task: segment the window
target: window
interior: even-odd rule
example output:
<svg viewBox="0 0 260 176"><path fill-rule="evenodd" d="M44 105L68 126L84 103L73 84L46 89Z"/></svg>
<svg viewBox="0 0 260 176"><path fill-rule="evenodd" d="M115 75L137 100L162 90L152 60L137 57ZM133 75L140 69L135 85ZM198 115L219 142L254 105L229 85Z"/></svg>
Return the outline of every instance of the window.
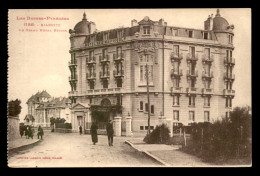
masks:
<svg viewBox="0 0 260 176"><path fill-rule="evenodd" d="M89 101L91 105L92 103L92 98L89 98Z"/></svg>
<svg viewBox="0 0 260 176"><path fill-rule="evenodd" d="M122 105L122 97L121 96L117 96L117 105Z"/></svg>
<svg viewBox="0 0 260 176"><path fill-rule="evenodd" d="M205 98L204 96L204 106L210 106L210 96L206 96Z"/></svg>
<svg viewBox="0 0 260 176"><path fill-rule="evenodd" d="M143 34L150 34L150 26L143 26Z"/></svg>
<svg viewBox="0 0 260 176"><path fill-rule="evenodd" d="M154 105L151 105L151 114L154 114Z"/></svg>
<svg viewBox="0 0 260 176"><path fill-rule="evenodd" d="M210 48L205 48L204 50L205 58L208 59L209 59L210 53Z"/></svg>
<svg viewBox="0 0 260 176"><path fill-rule="evenodd" d="M187 120L191 121L195 121L195 116L194 111L189 111L189 119Z"/></svg>
<svg viewBox="0 0 260 176"><path fill-rule="evenodd" d="M144 126L140 126L140 130L144 130Z"/></svg>
<svg viewBox="0 0 260 176"><path fill-rule="evenodd" d="M205 111L204 114L204 120L205 122L209 122L210 121L209 112L210 111Z"/></svg>
<svg viewBox="0 0 260 176"><path fill-rule="evenodd" d="M122 47L120 46L121 47L117 47L117 57L121 57L122 51Z"/></svg>
<svg viewBox="0 0 260 176"><path fill-rule="evenodd" d="M95 35L91 36L90 37L90 42L95 42Z"/></svg>
<svg viewBox="0 0 260 176"><path fill-rule="evenodd" d="M140 66L140 79L141 83L144 79L143 80L144 76L144 73L143 66Z"/></svg>
<svg viewBox="0 0 260 176"><path fill-rule="evenodd" d="M191 88L195 88L196 82L196 80L195 79L191 79L190 82L190 86Z"/></svg>
<svg viewBox="0 0 260 176"><path fill-rule="evenodd" d="M189 38L192 38L193 36L193 31L188 31Z"/></svg>
<svg viewBox="0 0 260 176"><path fill-rule="evenodd" d="M195 96L189 96L189 106L195 106Z"/></svg>
<svg viewBox="0 0 260 176"><path fill-rule="evenodd" d="M154 126L150 126L150 130L153 130L154 128ZM148 126L145 126L145 130L148 130Z"/></svg>
<svg viewBox="0 0 260 176"><path fill-rule="evenodd" d="M179 111L175 111L174 109L173 114L173 120L175 121L179 121Z"/></svg>
<svg viewBox="0 0 260 176"><path fill-rule="evenodd" d="M190 45L189 50L190 57L195 57L195 47L191 46Z"/></svg>
<svg viewBox="0 0 260 176"><path fill-rule="evenodd" d="M202 33L204 34L203 37L204 39L208 39L208 33L206 32Z"/></svg>
<svg viewBox="0 0 260 176"><path fill-rule="evenodd" d="M145 103L145 111L148 112L148 103Z"/></svg>
<svg viewBox="0 0 260 176"><path fill-rule="evenodd" d="M226 118L230 117L229 116L229 112L226 112Z"/></svg>
<svg viewBox="0 0 260 176"><path fill-rule="evenodd" d="M180 105L179 102L179 95L174 95L173 98L173 105L175 106Z"/></svg>
<svg viewBox="0 0 260 176"><path fill-rule="evenodd" d="M119 39L123 37L123 31L119 30L118 32L117 30L117 38L119 38Z"/></svg>
<svg viewBox="0 0 260 176"><path fill-rule="evenodd" d="M105 38L103 38L105 42L107 40L109 39L109 33L104 33L103 37Z"/></svg>
<svg viewBox="0 0 260 176"><path fill-rule="evenodd" d="M174 45L173 47L173 51L174 55L179 56L179 46L178 45Z"/></svg>
<svg viewBox="0 0 260 176"><path fill-rule="evenodd" d="M140 101L140 103L139 110L142 111L143 111L143 101Z"/></svg>
<svg viewBox="0 0 260 176"><path fill-rule="evenodd" d="M117 87L120 88L122 87L122 79L117 79Z"/></svg>
<svg viewBox="0 0 260 176"><path fill-rule="evenodd" d="M90 89L94 89L94 81L90 81Z"/></svg>
<svg viewBox="0 0 260 176"><path fill-rule="evenodd" d="M108 53L107 54L107 49L103 49L102 52L102 53L103 58L107 58L106 57Z"/></svg>
<svg viewBox="0 0 260 176"><path fill-rule="evenodd" d="M227 97L226 100L226 107L232 107L232 98Z"/></svg>
<svg viewBox="0 0 260 176"><path fill-rule="evenodd" d="M103 88L108 88L108 80L103 80Z"/></svg>
<svg viewBox="0 0 260 176"><path fill-rule="evenodd" d="M153 57L150 55L142 55L140 59L140 83L142 84L146 84L146 71L148 71L149 84L153 85Z"/></svg>
<svg viewBox="0 0 260 176"><path fill-rule="evenodd" d="M178 36L178 29L172 29L172 32L173 36Z"/></svg>

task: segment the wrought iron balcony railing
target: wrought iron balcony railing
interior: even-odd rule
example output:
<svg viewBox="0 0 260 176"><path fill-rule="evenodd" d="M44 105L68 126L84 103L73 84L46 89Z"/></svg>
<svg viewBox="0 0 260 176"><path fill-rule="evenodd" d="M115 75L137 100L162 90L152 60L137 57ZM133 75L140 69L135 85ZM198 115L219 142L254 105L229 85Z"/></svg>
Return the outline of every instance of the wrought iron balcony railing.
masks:
<svg viewBox="0 0 260 176"><path fill-rule="evenodd" d="M110 58L109 55L103 55L105 56L100 56L99 58L99 62L102 63L110 62Z"/></svg>
<svg viewBox="0 0 260 176"><path fill-rule="evenodd" d="M110 77L110 71L104 72L101 71L99 74L100 75L100 79L105 79Z"/></svg>
<svg viewBox="0 0 260 176"><path fill-rule="evenodd" d="M178 53L172 52L171 55L171 61L181 61L183 58L183 54L182 53Z"/></svg>
<svg viewBox="0 0 260 176"><path fill-rule="evenodd" d="M114 77L123 77L124 75L124 70L114 70L113 73Z"/></svg>
<svg viewBox="0 0 260 176"><path fill-rule="evenodd" d="M96 62L96 57L87 57L86 59L86 63L89 65L90 64L95 64Z"/></svg>
<svg viewBox="0 0 260 176"><path fill-rule="evenodd" d="M198 92L197 93L197 88L193 87L190 87L186 89L187 93L190 94L197 94Z"/></svg>
<svg viewBox="0 0 260 176"><path fill-rule="evenodd" d="M203 88L202 90L202 94L205 95L209 95L213 94L213 89L209 88Z"/></svg>
<svg viewBox="0 0 260 176"><path fill-rule="evenodd" d="M182 87L171 87L171 94L180 93L182 93Z"/></svg>
<svg viewBox="0 0 260 176"><path fill-rule="evenodd" d="M186 58L188 63L190 62L194 62L198 61L198 54L192 54L188 53Z"/></svg>
<svg viewBox="0 0 260 176"><path fill-rule="evenodd" d="M223 95L228 96L234 96L235 94L235 90L225 89L223 91Z"/></svg>
<svg viewBox="0 0 260 176"><path fill-rule="evenodd" d="M202 78L211 79L214 77L213 74L213 72L207 72L203 71L202 74Z"/></svg>
<svg viewBox="0 0 260 176"><path fill-rule="evenodd" d="M209 55L203 54L202 57L202 62L205 63L210 63L214 61L214 55Z"/></svg>
<svg viewBox="0 0 260 176"><path fill-rule="evenodd" d="M171 72L171 76L174 77L179 77L183 76L182 70L181 69L177 70L179 69L172 69Z"/></svg>
<svg viewBox="0 0 260 176"><path fill-rule="evenodd" d="M226 57L224 59L224 64L227 65L235 65L235 58L229 57L230 58Z"/></svg>
<svg viewBox="0 0 260 176"><path fill-rule="evenodd" d="M92 73L86 73L86 79L91 80L92 79L96 79L96 73L94 72Z"/></svg>
<svg viewBox="0 0 260 176"><path fill-rule="evenodd" d="M113 54L113 60L116 61L120 61L124 60L124 56L125 58L124 53L120 53L118 54Z"/></svg>
<svg viewBox="0 0 260 176"><path fill-rule="evenodd" d="M235 75L231 73L227 74L229 73L224 73L224 79L229 80L234 80L235 79Z"/></svg>
<svg viewBox="0 0 260 176"><path fill-rule="evenodd" d="M194 71L188 70L187 69L187 74L188 78L194 78L198 77L198 70L192 70Z"/></svg>

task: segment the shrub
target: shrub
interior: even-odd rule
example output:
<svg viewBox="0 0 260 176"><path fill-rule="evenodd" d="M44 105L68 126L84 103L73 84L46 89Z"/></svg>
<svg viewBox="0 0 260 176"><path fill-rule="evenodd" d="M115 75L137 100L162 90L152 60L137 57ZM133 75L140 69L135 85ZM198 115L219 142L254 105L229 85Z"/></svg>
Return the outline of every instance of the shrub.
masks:
<svg viewBox="0 0 260 176"><path fill-rule="evenodd" d="M148 133L144 139L144 143L145 142L149 144L165 144L169 141L170 137L170 131L168 127L164 124L157 126L156 127L149 135Z"/></svg>
<svg viewBox="0 0 260 176"><path fill-rule="evenodd" d="M229 159L237 157L246 157L251 156L251 115L248 113L247 108L242 108L236 107L231 113L229 118L223 118L212 123L212 124L207 122L201 123L195 123L191 124L191 136L192 142L182 149L189 152L200 156L204 159L208 161L215 161L221 158L222 160Z"/></svg>

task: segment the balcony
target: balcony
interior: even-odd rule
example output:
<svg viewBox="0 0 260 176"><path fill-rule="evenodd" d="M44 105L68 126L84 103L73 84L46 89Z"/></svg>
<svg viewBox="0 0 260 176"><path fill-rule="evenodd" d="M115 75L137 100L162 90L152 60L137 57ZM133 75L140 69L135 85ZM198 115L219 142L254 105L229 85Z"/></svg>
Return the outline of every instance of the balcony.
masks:
<svg viewBox="0 0 260 176"><path fill-rule="evenodd" d="M103 95L112 94L121 93L121 89L123 88L109 88L105 89L99 89L87 90L87 95L93 95L91 96L96 95Z"/></svg>
<svg viewBox="0 0 260 176"><path fill-rule="evenodd" d="M188 95L189 94L197 94L198 92L197 93L197 88L193 87L188 88L186 90Z"/></svg>
<svg viewBox="0 0 260 176"><path fill-rule="evenodd" d="M69 81L77 81L78 80L78 76L76 75L72 76L69 76Z"/></svg>
<svg viewBox="0 0 260 176"><path fill-rule="evenodd" d="M226 96L235 96L235 90L224 89L223 91L223 95Z"/></svg>
<svg viewBox="0 0 260 176"><path fill-rule="evenodd" d="M76 66L77 66L77 61L75 60L73 61L69 61L68 64L69 67Z"/></svg>
<svg viewBox="0 0 260 176"><path fill-rule="evenodd" d="M70 91L69 93L69 97L74 96L78 96L78 92L76 91Z"/></svg>
<svg viewBox="0 0 260 176"><path fill-rule="evenodd" d="M89 65L96 64L96 57L88 57L90 58L86 58L86 64Z"/></svg>
<svg viewBox="0 0 260 176"><path fill-rule="evenodd" d="M203 54L202 56L202 60L203 64L209 63L210 65L214 60L214 55L209 55Z"/></svg>
<svg viewBox="0 0 260 176"><path fill-rule="evenodd" d="M224 59L224 63L225 65L229 65L234 66L235 64L235 58L230 57L230 58L225 57Z"/></svg>
<svg viewBox="0 0 260 176"><path fill-rule="evenodd" d="M198 60L198 54L192 54L188 53L186 58L188 63L193 62L195 62L195 64Z"/></svg>
<svg viewBox="0 0 260 176"><path fill-rule="evenodd" d="M188 79L196 79L197 76L198 78L198 71L197 70L191 71L192 70L187 70L187 75Z"/></svg>
<svg viewBox="0 0 260 176"><path fill-rule="evenodd" d="M109 55L106 55L99 57L99 62L102 63L106 63L110 62L110 59Z"/></svg>
<svg viewBox="0 0 260 176"><path fill-rule="evenodd" d="M179 69L172 69L171 72L171 77L180 78L182 76L183 76L182 70L181 69L177 70Z"/></svg>
<svg viewBox="0 0 260 176"><path fill-rule="evenodd" d="M172 61L176 61L180 62L183 58L183 54L181 52L181 54L173 52L171 54L171 61L174 62Z"/></svg>
<svg viewBox="0 0 260 176"><path fill-rule="evenodd" d="M213 72L207 72L203 71L202 73L202 77L204 81L206 79L211 80L213 77Z"/></svg>
<svg viewBox="0 0 260 176"><path fill-rule="evenodd" d="M109 79L110 75L110 71L106 71L108 72L101 72L99 73L100 77L100 79Z"/></svg>
<svg viewBox="0 0 260 176"><path fill-rule="evenodd" d="M235 80L235 75L234 74L230 74L224 73L224 79L227 80L233 80L231 81Z"/></svg>
<svg viewBox="0 0 260 176"><path fill-rule="evenodd" d="M117 70L119 71L115 70L113 71L113 75L115 78L119 78L124 77L124 70Z"/></svg>
<svg viewBox="0 0 260 176"><path fill-rule="evenodd" d="M91 80L96 79L96 73L86 73L86 78L87 80Z"/></svg>
<svg viewBox="0 0 260 176"><path fill-rule="evenodd" d="M124 59L124 53L119 53L121 54L113 54L113 60L116 62L125 60Z"/></svg>
<svg viewBox="0 0 260 176"><path fill-rule="evenodd" d="M213 93L213 89L209 88L203 88L202 90L202 94L205 95L212 95Z"/></svg>
<svg viewBox="0 0 260 176"><path fill-rule="evenodd" d="M176 94L181 93L182 93L182 87L171 87L171 94L173 94L178 93Z"/></svg>

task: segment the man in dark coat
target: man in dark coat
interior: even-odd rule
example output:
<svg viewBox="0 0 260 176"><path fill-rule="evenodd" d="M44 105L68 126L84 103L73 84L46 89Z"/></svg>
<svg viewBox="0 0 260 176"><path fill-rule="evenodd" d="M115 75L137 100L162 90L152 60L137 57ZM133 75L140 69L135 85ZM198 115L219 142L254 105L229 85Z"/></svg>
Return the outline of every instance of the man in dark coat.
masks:
<svg viewBox="0 0 260 176"><path fill-rule="evenodd" d="M109 146L113 146L113 138L114 130L113 129L112 120L108 120L110 121L107 123L106 129L108 138L108 142Z"/></svg>
<svg viewBox="0 0 260 176"><path fill-rule="evenodd" d="M42 140L42 137L44 134L43 130L40 125L38 128L38 134L37 132L38 138L38 140L40 135Z"/></svg>
<svg viewBox="0 0 260 176"><path fill-rule="evenodd" d="M91 126L91 133L92 141L94 145L98 142L97 130L98 128L95 122L93 122Z"/></svg>
<svg viewBox="0 0 260 176"><path fill-rule="evenodd" d="M82 127L80 125L79 130L81 136L82 133Z"/></svg>

